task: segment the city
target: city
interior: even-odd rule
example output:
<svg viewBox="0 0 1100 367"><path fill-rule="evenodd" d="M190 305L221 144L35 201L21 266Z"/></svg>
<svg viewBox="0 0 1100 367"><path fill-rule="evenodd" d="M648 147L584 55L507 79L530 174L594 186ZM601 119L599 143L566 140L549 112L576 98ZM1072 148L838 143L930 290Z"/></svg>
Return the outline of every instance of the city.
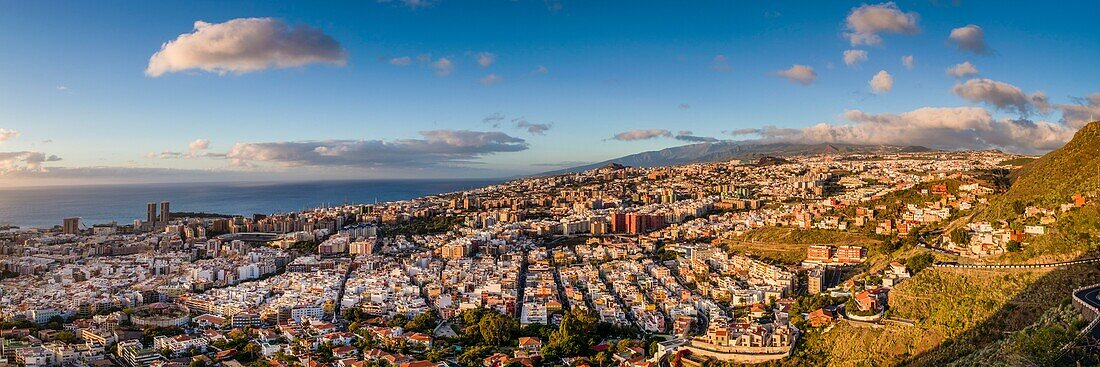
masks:
<svg viewBox="0 0 1100 367"><path fill-rule="evenodd" d="M0 268L7 274L3 284L5 358L22 366L125 364L134 367L179 364L237 363L425 366L432 365L559 365L584 360L633 366L704 365L710 360L750 363L790 358L807 333L820 333L842 323L871 328L917 323L886 312L895 306L891 290L931 265L931 252L965 261L1016 252L1042 236L1057 215L1096 205L1094 193L1078 194L1056 208L1025 207L1023 214L1038 223L1019 230L972 219L970 214L1004 191L995 176L1019 156L990 151L936 152L804 156L649 168L611 165L579 173L514 180L478 189L386 203L335 206L274 215L200 217L174 214L168 202L149 202L144 220L87 227L72 217L50 230L11 229L2 233ZM754 252L748 242L764 250L780 246L748 235L782 231L813 236L794 259ZM893 257L898 248L923 249L909 258ZM573 335L569 328L578 323L598 333ZM831 245L835 233L862 239Z"/></svg>
<svg viewBox="0 0 1100 367"><path fill-rule="evenodd" d="M1100 366L1100 80L1097 0L1008 3L990 0L768 1L397 0L151 1L0 1L0 367L1047 367Z"/></svg>

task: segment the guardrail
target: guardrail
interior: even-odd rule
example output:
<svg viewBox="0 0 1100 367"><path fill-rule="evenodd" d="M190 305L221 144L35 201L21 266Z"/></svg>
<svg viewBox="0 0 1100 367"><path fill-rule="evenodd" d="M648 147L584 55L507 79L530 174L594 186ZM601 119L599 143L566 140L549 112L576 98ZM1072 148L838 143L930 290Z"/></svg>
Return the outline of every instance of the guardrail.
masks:
<svg viewBox="0 0 1100 367"><path fill-rule="evenodd" d="M1033 264L968 264L946 263L934 263L932 267L943 268L974 269L1032 269L1057 267L1093 263L1100 262L1100 258L1085 259L1053 263Z"/></svg>
<svg viewBox="0 0 1100 367"><path fill-rule="evenodd" d="M1100 288L1100 284L1095 284L1090 286L1080 287L1072 291L1071 295L1074 305L1084 313L1087 318L1092 318L1091 322L1087 325L1077 334L1073 340L1066 344L1061 349L1061 354L1065 354L1068 350L1071 347L1097 327L1100 326L1100 309L1091 302L1078 296L1079 293L1093 289Z"/></svg>
<svg viewBox="0 0 1100 367"><path fill-rule="evenodd" d="M1093 323L1100 320L1100 309L1088 300L1083 299L1077 296L1083 292L1098 288L1100 288L1100 284L1097 284L1089 286L1081 287L1072 291L1073 301L1078 308L1082 310L1083 313L1092 314L1086 316L1092 319Z"/></svg>

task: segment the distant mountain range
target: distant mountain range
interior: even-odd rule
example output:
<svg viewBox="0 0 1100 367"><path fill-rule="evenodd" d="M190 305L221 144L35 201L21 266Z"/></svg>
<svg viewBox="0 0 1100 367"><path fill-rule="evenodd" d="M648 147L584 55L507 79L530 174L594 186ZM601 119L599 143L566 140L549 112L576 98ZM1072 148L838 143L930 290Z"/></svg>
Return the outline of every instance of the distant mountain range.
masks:
<svg viewBox="0 0 1100 367"><path fill-rule="evenodd" d="M714 142L693 144L634 154L592 164L547 172L537 175L541 176L580 172L597 168L613 163L636 167L650 167L707 162L727 161L736 159L745 160L753 160L765 157L782 157L802 155L829 154L908 152L930 151L927 147L915 146L899 146L865 145L830 143L809 144L789 143L765 143L741 141L720 141Z"/></svg>

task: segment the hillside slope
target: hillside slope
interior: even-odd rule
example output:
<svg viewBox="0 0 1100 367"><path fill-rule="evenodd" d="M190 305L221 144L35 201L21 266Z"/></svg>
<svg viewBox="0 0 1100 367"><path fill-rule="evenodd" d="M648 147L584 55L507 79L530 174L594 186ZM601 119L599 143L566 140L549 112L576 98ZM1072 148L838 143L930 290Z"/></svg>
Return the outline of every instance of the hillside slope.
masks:
<svg viewBox="0 0 1100 367"><path fill-rule="evenodd" d="M1052 208L1060 204L1070 202L1075 193L1095 193L1100 187L1100 121L1090 123L1079 130L1071 141L1062 147L1047 154L1025 165L1012 175L1013 183L1008 192L996 199L985 213L979 217L989 220L1007 219L1015 216L1020 206L1029 204Z"/></svg>

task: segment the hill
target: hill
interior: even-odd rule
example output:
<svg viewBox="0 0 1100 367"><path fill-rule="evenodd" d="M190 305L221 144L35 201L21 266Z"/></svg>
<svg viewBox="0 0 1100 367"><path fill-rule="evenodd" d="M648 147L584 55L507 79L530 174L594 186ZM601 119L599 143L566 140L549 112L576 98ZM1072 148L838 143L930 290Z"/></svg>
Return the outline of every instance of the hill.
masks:
<svg viewBox="0 0 1100 367"><path fill-rule="evenodd" d="M928 148L917 146L889 146L828 143L810 144L788 143L766 143L750 141L721 141L715 142L693 144L634 154L592 164L547 172L538 175L553 175L580 172L598 168L614 163L633 167L652 167L696 163L735 160L753 160L765 157L785 157L802 155L906 152L930 151Z"/></svg>
<svg viewBox="0 0 1100 367"><path fill-rule="evenodd" d="M981 217L988 220L1007 219L1015 216L1022 207L1030 204L1050 208L1070 201L1075 193L1095 193L1100 187L1100 121L1090 123L1079 130L1071 141L1062 147L1024 165L1011 176L1013 183L1006 193L995 200Z"/></svg>

